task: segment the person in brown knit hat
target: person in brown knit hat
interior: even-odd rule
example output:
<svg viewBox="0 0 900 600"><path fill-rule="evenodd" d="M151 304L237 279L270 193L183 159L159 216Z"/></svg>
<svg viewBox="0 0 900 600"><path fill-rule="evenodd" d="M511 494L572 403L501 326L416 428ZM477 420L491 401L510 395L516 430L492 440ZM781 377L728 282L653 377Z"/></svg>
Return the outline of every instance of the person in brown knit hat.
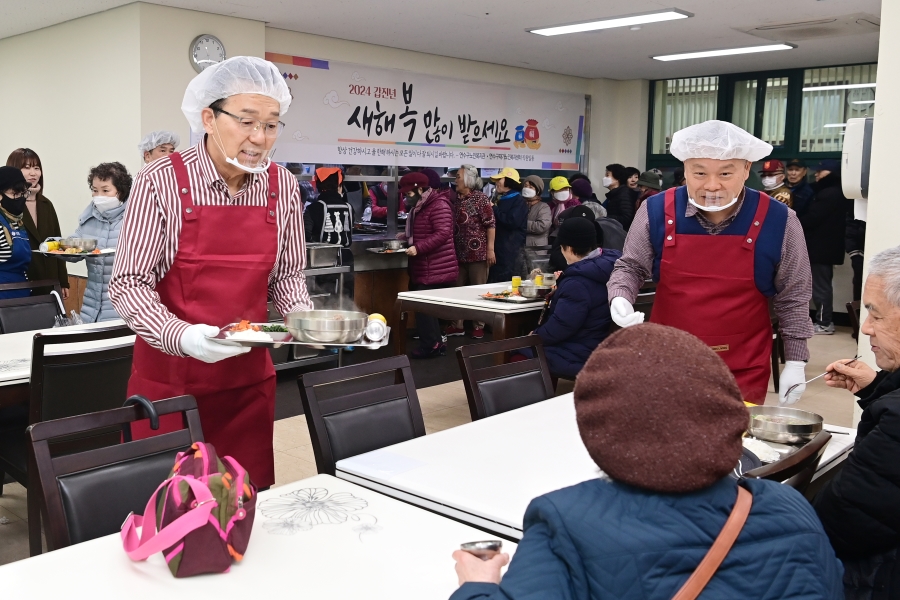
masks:
<svg viewBox="0 0 900 600"><path fill-rule="evenodd" d="M510 558L503 552L486 561L458 549L453 555L461 586L450 600L521 600L543 598L589 598L597 600L666 600L672 598L691 576L717 538L736 503L738 484L752 493L752 508L737 538L700 594L700 599L776 600L843 600L841 566L810 503L794 489L773 481L750 479L739 483L728 476L741 456L741 434L750 422L737 385L726 364L698 338L665 325L643 324L617 331L596 348L577 378L574 396L578 427L587 450L606 475L532 499L524 516L524 534L503 578L500 571Z"/></svg>
<svg viewBox="0 0 900 600"><path fill-rule="evenodd" d="M662 492L687 492L707 487L728 474L738 462L742 451L742 436L748 425L748 413L735 380L725 363L700 339L675 328L654 324L617 330L591 355L577 379L574 394L579 431L586 448L599 467L613 479L645 489ZM623 377L623 373L633 370L638 361L644 377Z"/></svg>

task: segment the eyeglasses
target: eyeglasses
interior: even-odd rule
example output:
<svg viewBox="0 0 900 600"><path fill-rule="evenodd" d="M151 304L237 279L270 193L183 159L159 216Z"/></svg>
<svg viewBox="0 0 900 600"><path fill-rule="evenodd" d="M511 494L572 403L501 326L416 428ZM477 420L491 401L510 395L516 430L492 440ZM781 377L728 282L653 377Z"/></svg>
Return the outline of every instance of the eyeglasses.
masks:
<svg viewBox="0 0 900 600"><path fill-rule="evenodd" d="M274 122L264 122L260 120L246 117L241 117L219 108L216 112L225 114L235 119L238 123L242 131L248 134L254 133L262 129L266 137L270 138L274 138L279 136L285 127L285 123L280 121Z"/></svg>

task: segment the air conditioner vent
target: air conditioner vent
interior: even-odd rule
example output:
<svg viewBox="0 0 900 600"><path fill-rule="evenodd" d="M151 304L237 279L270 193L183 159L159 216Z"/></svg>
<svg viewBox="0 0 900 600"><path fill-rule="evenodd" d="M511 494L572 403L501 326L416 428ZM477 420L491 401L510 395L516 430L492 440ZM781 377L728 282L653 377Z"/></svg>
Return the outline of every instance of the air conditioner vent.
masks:
<svg viewBox="0 0 900 600"><path fill-rule="evenodd" d="M880 18L871 14L861 13L856 13L848 15L803 21L780 23L767 23L750 27L734 28L739 31L770 40L783 42L874 33L878 33L880 26Z"/></svg>

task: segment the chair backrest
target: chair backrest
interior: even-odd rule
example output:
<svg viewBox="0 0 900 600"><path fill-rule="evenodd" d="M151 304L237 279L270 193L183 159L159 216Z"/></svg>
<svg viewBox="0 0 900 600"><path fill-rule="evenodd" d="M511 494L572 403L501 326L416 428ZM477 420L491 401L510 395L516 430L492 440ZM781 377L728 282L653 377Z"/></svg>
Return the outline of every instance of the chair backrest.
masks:
<svg viewBox="0 0 900 600"><path fill-rule="evenodd" d="M55 319L60 313L56 298L51 295L42 295L11 299L0 300L0 334L4 334L51 328L55 325Z"/></svg>
<svg viewBox="0 0 900 600"><path fill-rule="evenodd" d="M828 442L832 437L830 433L823 430L812 440L795 452L776 462L749 471L744 474L744 478L766 479L781 482L794 488L803 493L811 482Z"/></svg>
<svg viewBox="0 0 900 600"><path fill-rule="evenodd" d="M30 280L22 282L8 283L0 283L0 292L26 289L31 290L38 288L42 288L49 287L54 289L57 293L61 293L61 287L58 280L45 279L47 280Z"/></svg>
<svg viewBox="0 0 900 600"><path fill-rule="evenodd" d="M540 336L534 335L462 346L456 350L469 405L471 417L473 421L546 400L554 396L554 387ZM478 368L473 363L473 358L525 349L531 349L534 358L509 363Z"/></svg>
<svg viewBox="0 0 900 600"><path fill-rule="evenodd" d="M34 336L31 365L29 422L33 423L120 407L127 398L127 384L131 373L133 344L129 339L117 344L114 338L126 338L135 334L126 325L112 327L69 333L38 333ZM57 345L101 341L114 340L103 349L76 351L54 354L45 352Z"/></svg>
<svg viewBox="0 0 900 600"><path fill-rule="evenodd" d="M334 475L337 461L425 435L424 422L407 355L401 355L365 363L305 374L297 379L319 473ZM318 387L389 372L394 372L394 383L357 392L321 399Z"/></svg>
<svg viewBox="0 0 900 600"><path fill-rule="evenodd" d="M158 415L182 413L185 429L148 438L61 456L51 456L51 444L53 439L83 435L99 429L128 428L131 423L149 417L142 406L132 406L33 424L28 427L30 460L37 473L44 512L45 531L48 549L53 550L117 532L130 512L142 513L147 502L155 490L167 477L174 464L176 453L203 439L196 401L192 396L183 396L152 403Z"/></svg>

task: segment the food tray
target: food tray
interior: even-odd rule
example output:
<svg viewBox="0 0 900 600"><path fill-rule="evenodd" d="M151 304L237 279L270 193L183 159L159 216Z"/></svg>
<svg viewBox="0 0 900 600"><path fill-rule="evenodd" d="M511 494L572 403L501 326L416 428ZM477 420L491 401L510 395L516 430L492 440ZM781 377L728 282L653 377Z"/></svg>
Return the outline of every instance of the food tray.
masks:
<svg viewBox="0 0 900 600"><path fill-rule="evenodd" d="M238 323L231 323L221 328L218 334L209 338L218 341L226 341L230 344L248 347L264 347L279 348L283 345L290 345L305 346L320 349L331 347L342 348L349 346L377 349L387 345L389 341L391 328L387 327L386 335L382 340L375 342L368 340L364 334L361 339L351 343L318 343L296 341L289 332L271 332L267 334L272 337L272 341L252 340L232 340L226 334ZM278 323L251 323L260 327L273 325Z"/></svg>
<svg viewBox="0 0 900 600"><path fill-rule="evenodd" d="M526 298L522 296L498 297L491 297L484 295L479 295L478 298L485 300L517 304L536 303L543 303L545 299L543 298Z"/></svg>
<svg viewBox="0 0 900 600"><path fill-rule="evenodd" d="M67 253L63 251L53 251L43 252L39 250L32 250L33 253L51 257L55 257L63 259L68 258L80 258L103 257L111 255L116 252L116 248L109 248L105 249L101 249L98 254L92 251L88 252L74 253Z"/></svg>
<svg viewBox="0 0 900 600"><path fill-rule="evenodd" d="M396 250L392 250L383 248L366 248L367 251L375 254L384 255L391 255L393 254L406 255L406 248Z"/></svg>

